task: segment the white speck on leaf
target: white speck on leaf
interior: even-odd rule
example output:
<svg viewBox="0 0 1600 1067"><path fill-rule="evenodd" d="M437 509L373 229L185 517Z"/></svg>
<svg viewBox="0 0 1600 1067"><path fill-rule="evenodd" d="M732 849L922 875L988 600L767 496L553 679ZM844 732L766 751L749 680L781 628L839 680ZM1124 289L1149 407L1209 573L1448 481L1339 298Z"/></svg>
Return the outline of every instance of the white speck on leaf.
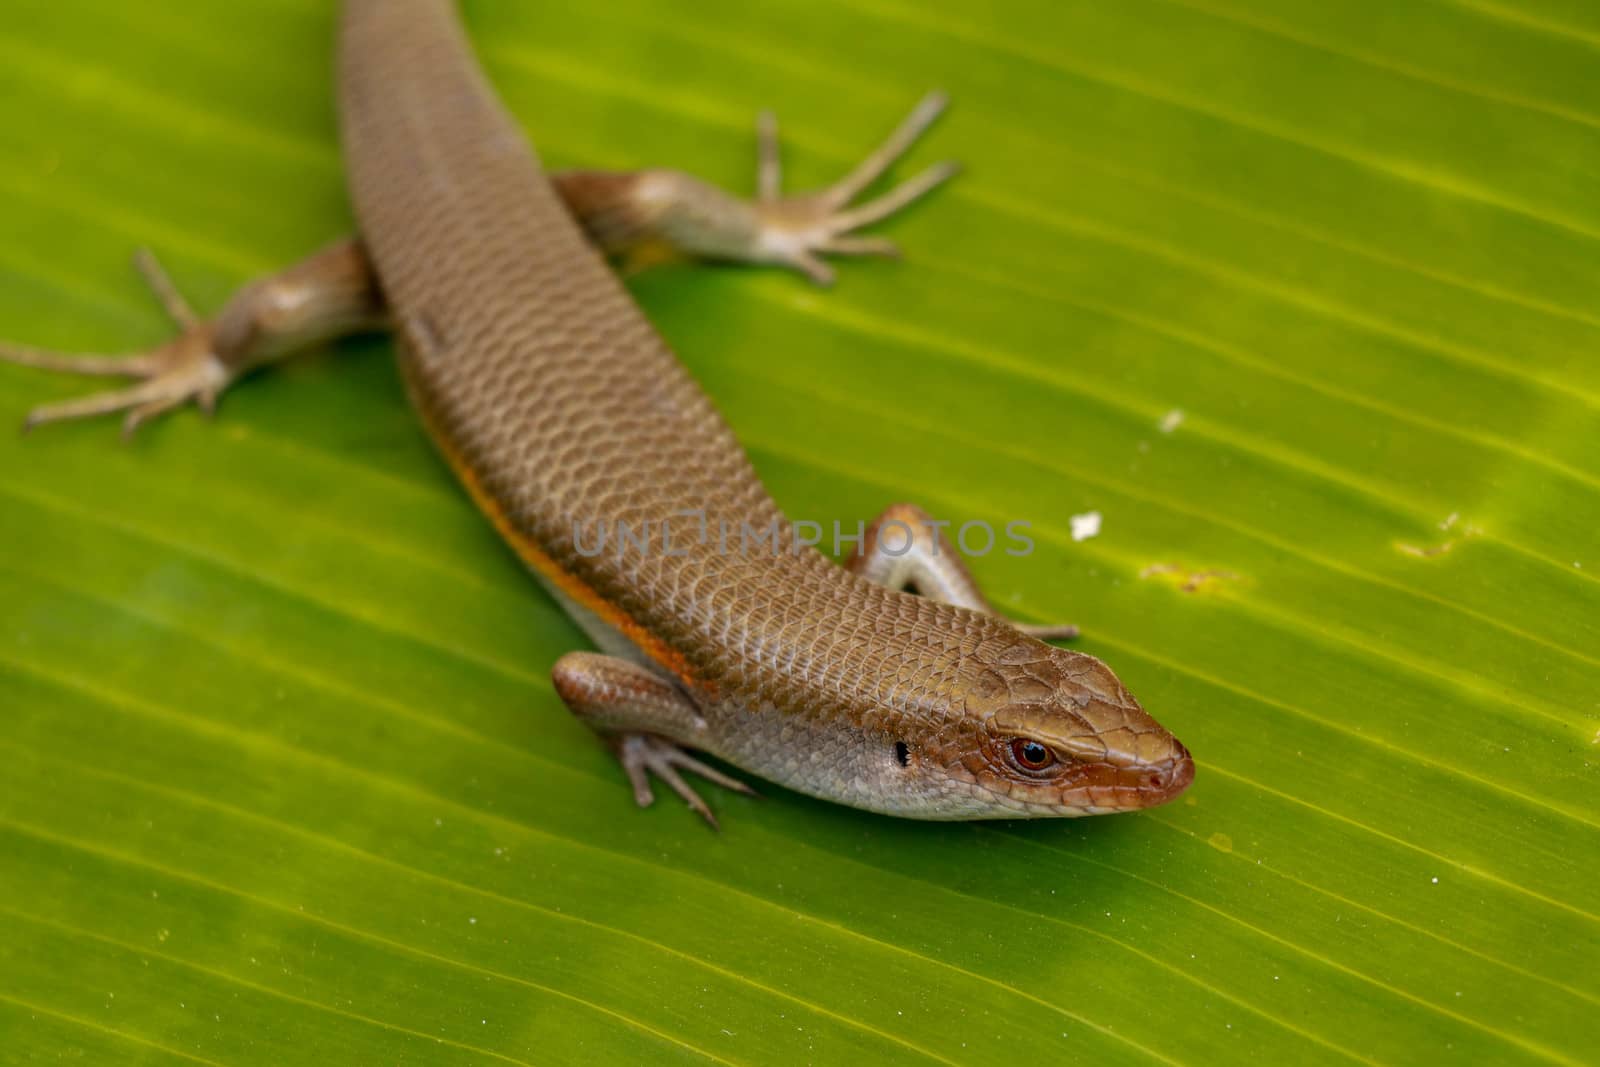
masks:
<svg viewBox="0 0 1600 1067"><path fill-rule="evenodd" d="M1072 538L1076 543L1096 536L1100 533L1102 521L1101 514L1097 511L1092 511L1070 517L1071 533Z"/></svg>
<svg viewBox="0 0 1600 1067"><path fill-rule="evenodd" d="M1184 414L1180 409L1172 409L1164 415L1159 424L1160 431L1164 433L1171 433L1183 422Z"/></svg>

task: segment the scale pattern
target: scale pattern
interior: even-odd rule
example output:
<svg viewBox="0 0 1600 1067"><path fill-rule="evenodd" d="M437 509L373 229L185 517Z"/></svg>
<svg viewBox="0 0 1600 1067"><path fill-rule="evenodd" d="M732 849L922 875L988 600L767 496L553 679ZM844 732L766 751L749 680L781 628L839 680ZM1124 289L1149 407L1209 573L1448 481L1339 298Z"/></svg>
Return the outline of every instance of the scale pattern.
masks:
<svg viewBox="0 0 1600 1067"><path fill-rule="evenodd" d="M790 530L729 429L564 209L528 144L481 75L449 0L351 0L344 8L339 71L343 144L356 213L400 336L403 366L412 396L444 452L510 541L535 565L626 620L626 632L658 645L650 654L675 672L707 714L709 730L697 743L751 770L810 792L883 810L962 817L967 804L993 803L995 788L979 754L1001 720L1092 754L1133 751L1180 777L1180 746L1145 713L1098 660L1035 642L999 619L870 584L813 552L739 550L738 530ZM1001 781L1018 810L1037 815L1130 806L1147 778L1124 767L1072 795ZM673 550L579 552L574 523L594 532L603 521L611 530L673 527ZM893 764L894 740L914 740L918 759L945 772L914 788ZM700 544L685 508L701 510L714 536ZM716 544L718 529L733 531L728 551Z"/></svg>

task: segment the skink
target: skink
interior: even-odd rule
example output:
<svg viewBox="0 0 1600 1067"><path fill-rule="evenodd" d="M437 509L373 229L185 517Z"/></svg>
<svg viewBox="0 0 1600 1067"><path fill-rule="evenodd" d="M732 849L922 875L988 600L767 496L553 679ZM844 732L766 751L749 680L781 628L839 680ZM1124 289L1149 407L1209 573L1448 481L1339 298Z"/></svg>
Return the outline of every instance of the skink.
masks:
<svg viewBox="0 0 1600 1067"><path fill-rule="evenodd" d="M141 262L179 326L177 339L120 361L4 346L0 357L51 369L130 376L131 387L35 410L29 422L122 411L128 428L191 399L207 407L246 370L324 338L389 324L411 399L450 466L514 550L602 651L569 652L556 663L552 680L563 701L613 747L642 805L656 775L709 820L712 809L681 777L685 770L732 789L748 787L689 753L692 749L805 793L879 812L925 819L1085 815L1149 807L1182 793L1195 773L1191 757L1098 659L1045 643L1066 628L1026 628L994 614L960 559L921 510L903 503L887 509L843 567L800 542L719 415L626 293L604 256L655 243L695 256L791 266L822 282L832 277L823 256L893 252L887 241L855 233L938 185L953 169L938 166L872 202L851 205L938 113L943 100L930 96L881 149L835 186L809 197L780 195L774 125L763 120L757 199L745 202L677 171L546 173L480 72L449 0L347 0L339 36L338 78L343 150L360 235L240 290L214 319L196 317L149 258Z"/></svg>

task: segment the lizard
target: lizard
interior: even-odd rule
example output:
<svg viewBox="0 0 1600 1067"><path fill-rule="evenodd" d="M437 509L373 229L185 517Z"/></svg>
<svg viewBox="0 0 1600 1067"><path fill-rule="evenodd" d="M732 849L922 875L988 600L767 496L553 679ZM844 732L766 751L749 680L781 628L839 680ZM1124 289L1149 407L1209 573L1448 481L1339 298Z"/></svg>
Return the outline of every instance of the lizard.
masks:
<svg viewBox="0 0 1600 1067"><path fill-rule="evenodd" d="M453 0L345 0L336 45L340 138L358 231L285 270L243 285L214 317L199 317L148 253L137 261L179 330L171 342L118 359L4 345L0 358L55 371L126 376L127 387L34 409L27 424L123 412L125 432L190 401L210 412L220 394L248 371L344 333L390 328L408 395L441 454L498 532L600 651L568 651L553 665L552 685L564 704L612 747L641 807L658 778L715 827L713 811L683 774L746 793L750 787L695 753L813 796L885 814L932 820L1089 815L1146 808L1179 796L1194 778L1193 758L1098 658L1050 644L1076 628L1022 625L997 613L926 511L902 502L885 510L842 566L798 538L724 421L631 298L606 259L657 244L691 257L790 267L825 285L834 275L825 257L896 254L889 240L859 232L939 187L957 168L940 163L872 200L861 197L923 133L946 105L942 94L929 95L880 147L834 185L807 195L782 194L776 120L759 119L756 197L745 200L677 170L547 172L478 65ZM663 532L663 545L623 542L606 552L581 544L583 522Z"/></svg>

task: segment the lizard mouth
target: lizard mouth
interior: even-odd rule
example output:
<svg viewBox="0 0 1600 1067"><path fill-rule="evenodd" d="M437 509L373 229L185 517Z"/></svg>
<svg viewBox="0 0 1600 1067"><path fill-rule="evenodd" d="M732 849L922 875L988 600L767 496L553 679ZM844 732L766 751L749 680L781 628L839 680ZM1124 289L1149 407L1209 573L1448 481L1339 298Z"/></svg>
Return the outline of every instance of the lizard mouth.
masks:
<svg viewBox="0 0 1600 1067"><path fill-rule="evenodd" d="M1184 793L1193 781L1195 773L1194 761L1188 751L1180 743L1174 742L1176 751L1170 759L1152 766L1148 765L1138 771L1143 780L1141 787L1141 802L1136 807L1152 807L1169 802Z"/></svg>
<svg viewBox="0 0 1600 1067"><path fill-rule="evenodd" d="M1186 748L1173 739L1170 750L1159 759L1117 758L1116 754L1099 753L1096 758L1064 758L1049 777L1023 781L1012 775L979 774L975 776L985 791L998 796L1003 807L1032 816L1082 816L1137 811L1169 803L1187 790L1195 776L1195 763Z"/></svg>
<svg viewBox="0 0 1600 1067"><path fill-rule="evenodd" d="M1141 810L1169 803L1187 790L1195 777L1195 764L1189 753L1179 742L1173 741L1174 750L1168 758L1153 762L1104 763L1089 765L1075 781L1063 784L1062 803L1094 813Z"/></svg>

